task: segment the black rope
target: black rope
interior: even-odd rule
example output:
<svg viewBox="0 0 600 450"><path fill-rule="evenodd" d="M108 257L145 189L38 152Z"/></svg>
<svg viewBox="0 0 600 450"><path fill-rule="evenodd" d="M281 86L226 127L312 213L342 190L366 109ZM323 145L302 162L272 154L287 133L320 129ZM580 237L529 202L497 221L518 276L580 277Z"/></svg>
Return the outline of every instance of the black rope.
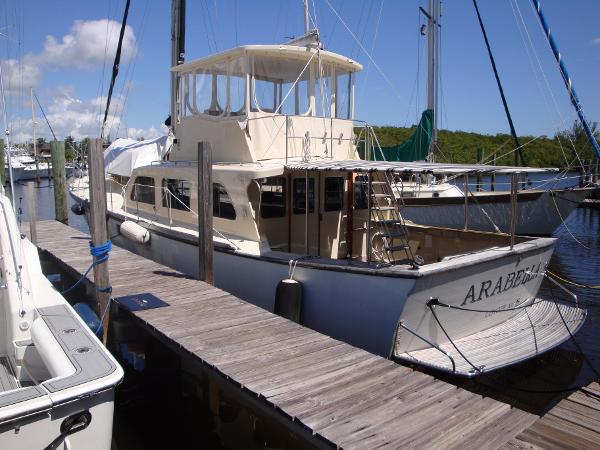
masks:
<svg viewBox="0 0 600 450"><path fill-rule="evenodd" d="M434 298L427 303L436 322L448 340L463 359L475 370L480 374L484 373L481 369L475 366L461 351L450 337L437 316L434 309L435 306L443 306L463 310L477 312L495 312L493 311L481 311L473 310L447 305ZM517 387L512 385L512 381L507 379L503 382L497 379L496 382L502 385L502 387L517 391L538 394L552 394L571 393L584 388L585 386L552 390L541 390L522 388ZM554 303L558 311L560 317L571 339L579 351L582 357L598 378L600 378L600 374L591 363L585 354L569 328L559 307L558 302L554 299L555 293L553 288L550 288ZM476 380L477 383L484 387L494 390L498 390L498 387L481 382L481 380ZM496 373L497 377L505 378L500 374ZM517 307L518 309L532 305ZM498 312L510 310L498 310Z"/></svg>
<svg viewBox="0 0 600 450"><path fill-rule="evenodd" d="M510 308L505 309L491 310L482 310L466 308L446 304L437 300L435 305L448 308L462 311L484 313L493 313L511 311L523 309L530 307L545 300L543 299L539 299L539 301L534 300L531 304L524 304Z"/></svg>
<svg viewBox="0 0 600 450"><path fill-rule="evenodd" d="M508 121L512 137L515 143L517 155L515 159L516 165L519 165L519 158L523 167L527 165L522 153L521 148L514 126L510 113L503 89L496 66L485 28L482 20L476 0L473 0L473 2L484 39L490 60L503 104Z"/></svg>
<svg viewBox="0 0 600 450"><path fill-rule="evenodd" d="M437 316L435 312L434 307L439 304L439 300L434 298L430 300L427 304L431 311L434 318L441 329L449 341L462 358L478 373L482 373L481 368L475 366L461 351L450 337L441 323Z"/></svg>
<svg viewBox="0 0 600 450"><path fill-rule="evenodd" d="M104 130L108 115L111 101L112 94L117 75L119 70L122 45L125 30L126 26L129 8L130 4L130 0L126 1L125 9L120 31L119 39L115 55L115 59L113 65L111 81L108 93L107 100L106 108L102 124L101 133L101 138L104 139Z"/></svg>

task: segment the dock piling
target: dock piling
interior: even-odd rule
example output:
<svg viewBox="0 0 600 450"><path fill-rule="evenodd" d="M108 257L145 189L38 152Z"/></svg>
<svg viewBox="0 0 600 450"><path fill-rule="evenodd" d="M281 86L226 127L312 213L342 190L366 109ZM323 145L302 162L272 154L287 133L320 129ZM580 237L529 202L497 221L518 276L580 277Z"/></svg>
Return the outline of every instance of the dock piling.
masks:
<svg viewBox="0 0 600 450"><path fill-rule="evenodd" d="M88 154L90 214L90 228L92 241L92 245L97 247L105 244L109 239L106 220L106 193L104 171L103 146L101 139L92 139L90 142L90 148ZM109 286L109 271L108 262L106 260L94 266L94 282L96 286L96 295L97 311L102 322L103 330L103 342L106 343L107 337L109 318L109 312L107 308L111 295L110 291L104 289Z"/></svg>
<svg viewBox="0 0 600 450"><path fill-rule="evenodd" d="M55 219L60 222L67 224L68 220L67 195L65 159L65 146L63 141L55 141L57 140L51 142L52 175L53 179L55 206Z"/></svg>
<svg viewBox="0 0 600 450"><path fill-rule="evenodd" d="M210 144L207 142L198 142L198 179L197 188L198 210L199 253L199 279L210 284L214 284L213 269L213 198L212 175L212 153Z"/></svg>

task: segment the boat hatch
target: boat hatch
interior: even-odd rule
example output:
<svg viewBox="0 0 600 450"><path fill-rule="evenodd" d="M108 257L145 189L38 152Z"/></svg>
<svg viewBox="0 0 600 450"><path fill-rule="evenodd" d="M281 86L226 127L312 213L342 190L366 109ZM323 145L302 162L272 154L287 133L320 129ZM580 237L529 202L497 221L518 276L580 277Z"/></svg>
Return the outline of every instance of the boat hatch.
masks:
<svg viewBox="0 0 600 450"><path fill-rule="evenodd" d="M407 363L424 366L456 375L470 377L514 364L541 354L567 340L571 334L575 334L583 324L587 313L585 309L548 300L536 299L531 306L524 308L512 319L487 329L451 342L442 343L422 350L400 353L396 353L396 347L402 334L412 332L399 323L393 354L394 359ZM435 308L442 327L444 323L444 308ZM465 314L482 314L475 312L465 312Z"/></svg>

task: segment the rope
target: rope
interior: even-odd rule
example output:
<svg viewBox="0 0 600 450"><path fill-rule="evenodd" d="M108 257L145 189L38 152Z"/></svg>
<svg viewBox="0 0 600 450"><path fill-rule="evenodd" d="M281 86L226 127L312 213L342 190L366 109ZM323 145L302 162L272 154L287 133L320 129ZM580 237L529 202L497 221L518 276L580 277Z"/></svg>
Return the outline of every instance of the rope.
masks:
<svg viewBox="0 0 600 450"><path fill-rule="evenodd" d="M576 282L568 279L556 273L549 271L551 270L546 270L546 272L559 280L571 285L578 287L592 289L600 289L600 285L588 285Z"/></svg>
<svg viewBox="0 0 600 450"><path fill-rule="evenodd" d="M434 307L439 304L439 299L431 299L427 304L432 314L438 325L452 345L462 358L478 373L482 373L482 369L474 365L462 352L454 342L445 329L438 318L435 312Z"/></svg>
<svg viewBox="0 0 600 450"><path fill-rule="evenodd" d="M87 276L94 267L108 260L109 256L109 253L112 248L112 243L109 239L105 243L98 246L94 246L91 241L89 242L90 252L93 258L93 261L88 268L76 282L70 287L60 292L64 295L77 287ZM108 285L110 286L104 287L98 287L96 288L98 292L112 292L112 286Z"/></svg>

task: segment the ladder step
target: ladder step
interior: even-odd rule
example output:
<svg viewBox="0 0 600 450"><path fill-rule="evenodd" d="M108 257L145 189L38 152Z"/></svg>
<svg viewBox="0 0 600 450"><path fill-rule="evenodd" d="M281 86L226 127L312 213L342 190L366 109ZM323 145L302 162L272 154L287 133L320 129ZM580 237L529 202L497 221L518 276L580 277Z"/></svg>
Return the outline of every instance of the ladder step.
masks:
<svg viewBox="0 0 600 450"><path fill-rule="evenodd" d="M385 193L371 193L372 197L377 198L392 198L393 196L389 194Z"/></svg>
<svg viewBox="0 0 600 450"><path fill-rule="evenodd" d="M389 251L393 253L394 252L402 250L408 250L410 247L408 245L402 244L404 245L399 245L393 246L389 248Z"/></svg>
<svg viewBox="0 0 600 450"><path fill-rule="evenodd" d="M371 184L374 185L382 185L387 184L387 182L381 181L371 181ZM355 184L362 184L367 185L370 183L367 181L355 181Z"/></svg>
<svg viewBox="0 0 600 450"><path fill-rule="evenodd" d="M394 206L379 206L374 208L375 209L382 211L390 211L398 209Z"/></svg>
<svg viewBox="0 0 600 450"><path fill-rule="evenodd" d="M391 232L383 233L384 236L390 238L402 237L406 235L403 231L395 231Z"/></svg>
<svg viewBox="0 0 600 450"><path fill-rule="evenodd" d="M400 226L402 225L401 221L396 219L388 219L384 220L377 220L376 222L378 225L391 226L397 225Z"/></svg>

